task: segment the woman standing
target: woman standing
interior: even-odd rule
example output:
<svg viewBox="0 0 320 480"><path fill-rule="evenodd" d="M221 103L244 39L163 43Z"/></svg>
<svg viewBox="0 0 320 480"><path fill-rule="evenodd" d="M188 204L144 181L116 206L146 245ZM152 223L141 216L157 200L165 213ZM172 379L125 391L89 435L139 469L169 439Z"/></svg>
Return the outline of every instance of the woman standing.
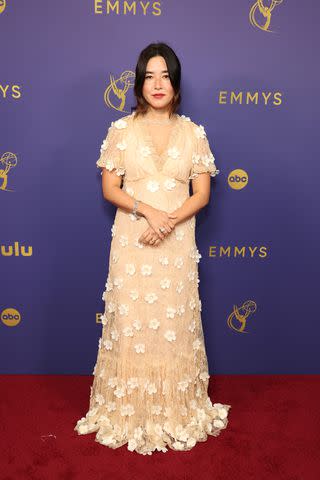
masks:
<svg viewBox="0 0 320 480"><path fill-rule="evenodd" d="M229 405L218 403L213 404L208 396L208 366L201 320L201 302L198 289L198 264L201 257L195 243L195 214L210 201L210 177L219 174L203 126L195 124L190 118L176 113L180 100L181 64L172 49L164 43L150 44L140 54L136 68L134 93L138 102L134 112L111 123L101 149L101 154L97 164L102 170L102 187L104 198L118 207L113 225L108 277L104 294L105 311L101 318L103 324L93 382L91 387L89 412L76 423L75 430L80 434L97 432L95 441L112 448L117 448L127 443L127 449L143 454L150 454L154 451L189 450L199 441L205 441L208 435L217 436L228 424ZM191 179L193 195L188 194Z"/></svg>

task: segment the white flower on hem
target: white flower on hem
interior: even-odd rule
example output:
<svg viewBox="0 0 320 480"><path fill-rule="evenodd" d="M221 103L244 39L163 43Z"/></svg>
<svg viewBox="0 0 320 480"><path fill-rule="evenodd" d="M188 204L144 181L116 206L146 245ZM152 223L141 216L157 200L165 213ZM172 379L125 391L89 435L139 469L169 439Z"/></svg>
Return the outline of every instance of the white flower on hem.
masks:
<svg viewBox="0 0 320 480"><path fill-rule="evenodd" d="M160 405L153 405L151 409L151 413L156 415L160 415L162 410L162 406Z"/></svg>
<svg viewBox="0 0 320 480"><path fill-rule="evenodd" d="M94 416L98 411L98 407L94 407L92 410L91 408L87 414L88 417Z"/></svg>
<svg viewBox="0 0 320 480"><path fill-rule="evenodd" d="M109 277L108 277L107 281L105 285L106 289L106 291L111 291L113 288L113 284Z"/></svg>
<svg viewBox="0 0 320 480"><path fill-rule="evenodd" d="M167 340L171 342L176 340L176 335L174 331L172 330L167 330L164 335L164 336Z"/></svg>
<svg viewBox="0 0 320 480"><path fill-rule="evenodd" d="M110 340L105 340L103 343L104 346L106 350L112 350L113 342Z"/></svg>
<svg viewBox="0 0 320 480"><path fill-rule="evenodd" d="M116 127L118 129L123 129L127 127L127 125L126 121L120 118L120 119L117 120L112 122L111 125L112 126Z"/></svg>
<svg viewBox="0 0 320 480"><path fill-rule="evenodd" d="M145 301L151 304L153 304L158 298L158 297L154 292L150 292L152 293L149 293L144 297Z"/></svg>
<svg viewBox="0 0 320 480"><path fill-rule="evenodd" d="M173 190L176 186L176 182L174 178L168 178L170 179L166 179L163 184L165 189L169 191Z"/></svg>
<svg viewBox="0 0 320 480"><path fill-rule="evenodd" d="M188 388L189 384L188 380L184 380L179 382L178 381L177 388L179 390L185 392L186 389Z"/></svg>
<svg viewBox="0 0 320 480"><path fill-rule="evenodd" d="M194 297L192 297L189 302L189 306L191 310L194 310L196 306L196 303Z"/></svg>
<svg viewBox="0 0 320 480"><path fill-rule="evenodd" d="M182 241L184 237L185 233L183 230L176 230L175 228L175 234L176 238L178 241Z"/></svg>
<svg viewBox="0 0 320 480"><path fill-rule="evenodd" d="M141 439L143 435L143 431L142 427L139 426L134 429L134 439L138 440L142 440Z"/></svg>
<svg viewBox="0 0 320 480"><path fill-rule="evenodd" d="M219 428L219 429L224 427L224 425L223 421L219 419L215 419L213 422L214 427Z"/></svg>
<svg viewBox="0 0 320 480"><path fill-rule="evenodd" d="M183 263L183 258L181 257L176 257L174 262L174 266L178 268L181 268L184 262Z"/></svg>
<svg viewBox="0 0 320 480"><path fill-rule="evenodd" d="M139 294L137 290L131 290L129 295L132 300L137 300L139 298Z"/></svg>
<svg viewBox="0 0 320 480"><path fill-rule="evenodd" d="M205 420L207 415L204 409L200 408L197 408L197 417L200 421L204 421Z"/></svg>
<svg viewBox="0 0 320 480"><path fill-rule="evenodd" d="M141 155L145 157L149 156L152 153L151 149L147 146L142 146L140 150Z"/></svg>
<svg viewBox="0 0 320 480"><path fill-rule="evenodd" d="M187 447L189 448L195 446L196 442L196 439L193 437L189 437L187 440Z"/></svg>
<svg viewBox="0 0 320 480"><path fill-rule="evenodd" d="M145 276L148 276L152 274L152 265L144 264L141 267L141 274Z"/></svg>
<svg viewBox="0 0 320 480"><path fill-rule="evenodd" d="M167 278L165 278L161 280L160 283L161 288L164 289L169 288L171 284L171 279Z"/></svg>
<svg viewBox="0 0 320 480"><path fill-rule="evenodd" d="M125 392L125 388L123 387L118 386L114 391L114 393L113 391L114 395L118 398L121 398L125 396L126 395Z"/></svg>
<svg viewBox="0 0 320 480"><path fill-rule="evenodd" d="M134 275L135 271L136 271L135 266L133 263L128 263L130 264L125 264L125 270L128 275Z"/></svg>
<svg viewBox="0 0 320 480"><path fill-rule="evenodd" d="M117 387L118 381L116 377L110 377L108 380L108 386L111 386L113 389L116 385Z"/></svg>
<svg viewBox="0 0 320 480"><path fill-rule="evenodd" d="M154 180L149 180L151 181L148 181L147 185L147 189L152 192L155 192L159 190L160 184L158 181Z"/></svg>
<svg viewBox="0 0 320 480"><path fill-rule="evenodd" d="M150 396L151 395L157 392L157 389L155 383L149 383L149 385L147 387L147 392Z"/></svg>
<svg viewBox="0 0 320 480"><path fill-rule="evenodd" d="M174 318L176 311L176 309L172 307L167 307L166 312L167 312L166 314L167 318Z"/></svg>
<svg viewBox="0 0 320 480"><path fill-rule="evenodd" d="M108 412L111 412L116 410L116 403L114 402L109 401L106 405L106 408Z"/></svg>
<svg viewBox="0 0 320 480"><path fill-rule="evenodd" d="M182 303L182 305L178 306L177 310L177 314L180 316L182 316L185 312L185 307Z"/></svg>
<svg viewBox="0 0 320 480"><path fill-rule="evenodd" d="M204 127L200 124L199 126L195 127L195 133L197 138L205 138L206 134Z"/></svg>
<svg viewBox="0 0 320 480"><path fill-rule="evenodd" d="M175 147L171 147L173 148L168 149L167 154L168 152L168 156L174 159L177 159L180 154L179 150Z"/></svg>
<svg viewBox="0 0 320 480"><path fill-rule="evenodd" d="M176 291L180 294L182 290L184 287L182 280L181 282L180 280L177 284Z"/></svg>
<svg viewBox="0 0 320 480"><path fill-rule="evenodd" d="M149 321L149 325L148 325L150 329L154 329L154 330L158 329L158 328L160 325L160 321L155 318L154 318Z"/></svg>
<svg viewBox="0 0 320 480"><path fill-rule="evenodd" d="M136 353L145 353L145 344L141 343L137 344L134 347L136 351Z"/></svg>
<svg viewBox="0 0 320 480"><path fill-rule="evenodd" d="M103 395L102 395L98 393L98 394L95 395L95 400L99 405L103 405L105 403L105 399L104 399Z"/></svg>
<svg viewBox="0 0 320 480"><path fill-rule="evenodd" d="M123 141L118 143L117 142L116 146L118 149L122 151L126 149L127 147L127 145L125 141Z"/></svg>
<svg viewBox="0 0 320 480"><path fill-rule="evenodd" d="M129 306L126 304L121 304L119 305L118 306L118 310L121 316L122 315L128 315L129 310Z"/></svg>
<svg viewBox="0 0 320 480"><path fill-rule="evenodd" d="M117 341L119 338L119 332L115 331L117 330L112 330L111 332L111 336L113 340Z"/></svg>
<svg viewBox="0 0 320 480"><path fill-rule="evenodd" d="M122 331L125 336L127 337L131 336L129 337L132 337L134 333L133 331L133 328L129 326L125 327L124 327Z"/></svg>
<svg viewBox="0 0 320 480"><path fill-rule="evenodd" d="M169 265L169 262L168 257L164 256L160 256L159 258L159 262L164 266L165 266Z"/></svg>
<svg viewBox="0 0 320 480"><path fill-rule="evenodd" d="M119 241L121 245L122 246L124 247L128 245L128 237L125 235L121 235L119 239Z"/></svg>
<svg viewBox="0 0 320 480"><path fill-rule="evenodd" d="M127 449L132 452L135 450L138 444L138 442L133 438L129 439L128 442Z"/></svg>
<svg viewBox="0 0 320 480"><path fill-rule="evenodd" d="M131 404L125 404L127 405L122 405L120 408L120 412L122 416L130 416L134 414L135 413L134 406Z"/></svg>
<svg viewBox="0 0 320 480"><path fill-rule="evenodd" d="M200 373L199 378L204 381L205 381L210 378L209 374L205 371L204 371Z"/></svg>
<svg viewBox="0 0 320 480"><path fill-rule="evenodd" d="M198 350L200 347L201 343L199 339L196 339L193 343L193 348L194 350Z"/></svg>
<svg viewBox="0 0 320 480"><path fill-rule="evenodd" d="M220 419L225 419L227 417L228 413L227 409L220 403L214 403L213 406L216 410L217 408L218 417L219 415Z"/></svg>
<svg viewBox="0 0 320 480"><path fill-rule="evenodd" d="M142 324L139 319L137 319L133 322L133 326L137 331L138 329L138 331L142 329Z"/></svg>
<svg viewBox="0 0 320 480"><path fill-rule="evenodd" d="M193 409L197 409L197 401L193 399L194 400L191 400L190 404L190 408Z"/></svg>

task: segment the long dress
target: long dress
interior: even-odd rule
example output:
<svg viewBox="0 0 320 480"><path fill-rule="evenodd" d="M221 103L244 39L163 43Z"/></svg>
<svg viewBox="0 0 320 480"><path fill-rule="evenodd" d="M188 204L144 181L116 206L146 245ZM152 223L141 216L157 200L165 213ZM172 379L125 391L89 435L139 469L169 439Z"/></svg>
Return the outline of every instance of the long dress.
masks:
<svg viewBox="0 0 320 480"><path fill-rule="evenodd" d="M90 393L89 411L77 423L74 429L80 434L96 432L95 441L114 449L126 444L128 449L146 455L155 451L190 450L196 443L205 441L209 435L217 436L228 425L228 412L232 405L212 402L208 395L209 374L201 318L201 301L199 295L198 263L201 257L195 241L195 215L177 224L172 232L156 246L141 244L138 237L150 226L144 217L136 218L133 214L118 207L113 224L109 261L109 272L102 298L105 303L105 311L101 317L102 329ZM195 123L184 115L175 114L164 153L158 153L149 127L133 113L112 122L102 144L97 166L113 170L123 177L122 189L135 198L170 213L183 204L189 196L189 182L201 173L209 172L212 177L218 173L204 127Z"/></svg>

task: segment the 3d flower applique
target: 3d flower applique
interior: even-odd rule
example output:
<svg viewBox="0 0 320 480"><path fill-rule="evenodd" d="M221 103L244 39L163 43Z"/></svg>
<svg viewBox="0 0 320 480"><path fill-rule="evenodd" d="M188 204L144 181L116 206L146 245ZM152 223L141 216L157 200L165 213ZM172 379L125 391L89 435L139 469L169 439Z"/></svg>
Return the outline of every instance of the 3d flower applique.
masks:
<svg viewBox="0 0 320 480"><path fill-rule="evenodd" d="M152 151L151 151L150 147L146 146L143 146L140 148L140 152L142 156L146 157L150 155L151 155Z"/></svg>
<svg viewBox="0 0 320 480"><path fill-rule="evenodd" d="M125 390L126 389L122 386L116 386L118 387L114 390L113 394L114 392L114 394L117 398L121 398L125 396L126 395Z"/></svg>
<svg viewBox="0 0 320 480"><path fill-rule="evenodd" d="M122 328L122 330L123 334L127 337L132 337L134 333L133 328L129 326Z"/></svg>
<svg viewBox="0 0 320 480"><path fill-rule="evenodd" d="M176 290L179 294L180 294L184 287L183 283L181 280L177 283Z"/></svg>
<svg viewBox="0 0 320 480"><path fill-rule="evenodd" d="M167 338L165 339L171 342L176 340L176 335L174 331L172 330L168 330L164 333L164 337Z"/></svg>
<svg viewBox="0 0 320 480"><path fill-rule="evenodd" d="M137 237L134 242L134 246L135 246L141 249L145 247L145 245L141 242L139 242L139 237Z"/></svg>
<svg viewBox="0 0 320 480"><path fill-rule="evenodd" d="M140 320L138 319L136 319L133 323L133 327L138 331L140 331L142 328L142 324Z"/></svg>
<svg viewBox="0 0 320 480"><path fill-rule="evenodd" d="M178 147L172 147L167 150L168 156L174 159L177 159L180 155L180 151L176 148Z"/></svg>
<svg viewBox="0 0 320 480"><path fill-rule="evenodd" d="M105 340L103 343L104 346L106 350L112 350L113 344L114 343L110 340Z"/></svg>
<svg viewBox="0 0 320 480"><path fill-rule="evenodd" d="M176 182L174 178L167 178L163 183L165 189L169 191L173 190L176 186Z"/></svg>
<svg viewBox="0 0 320 480"><path fill-rule="evenodd" d="M107 281L105 285L106 289L106 291L111 291L113 288L113 284L110 278L110 276L108 276Z"/></svg>
<svg viewBox="0 0 320 480"><path fill-rule="evenodd" d="M160 405L152 405L151 409L151 413L156 415L160 415L162 410L162 406Z"/></svg>
<svg viewBox="0 0 320 480"><path fill-rule="evenodd" d="M159 262L162 264L160 265L167 266L169 265L169 262L168 257L164 256L159 256Z"/></svg>
<svg viewBox="0 0 320 480"><path fill-rule="evenodd" d="M89 417L96 415L96 414L98 411L98 407L93 407L95 408L90 409L87 414L88 418Z"/></svg>
<svg viewBox="0 0 320 480"><path fill-rule="evenodd" d="M144 264L142 265L140 270L142 275L145 276L150 276L152 273L152 265L146 264Z"/></svg>
<svg viewBox="0 0 320 480"><path fill-rule="evenodd" d="M195 331L196 323L194 319L189 326L188 329L188 330L193 333Z"/></svg>
<svg viewBox="0 0 320 480"><path fill-rule="evenodd" d="M166 314L167 318L174 318L176 311L176 309L172 307L167 307L166 310Z"/></svg>
<svg viewBox="0 0 320 480"><path fill-rule="evenodd" d="M105 406L108 412L111 412L116 410L116 403L114 402L109 401Z"/></svg>
<svg viewBox="0 0 320 480"><path fill-rule="evenodd" d="M102 344L102 337L100 337L98 343L98 348L100 351Z"/></svg>
<svg viewBox="0 0 320 480"><path fill-rule="evenodd" d="M174 265L175 267L180 269L182 266L184 262L182 257L178 256L180 257L176 257L174 261Z"/></svg>
<svg viewBox="0 0 320 480"><path fill-rule="evenodd" d="M115 263L119 260L119 255L117 251L113 251L111 258L112 262Z"/></svg>
<svg viewBox="0 0 320 480"><path fill-rule="evenodd" d="M120 408L120 412L122 416L131 416L135 413L134 406L131 404L125 404L127 405L122 405Z"/></svg>
<svg viewBox="0 0 320 480"><path fill-rule="evenodd" d="M150 320L148 326L151 329L157 330L160 325L160 321L158 319L154 318Z"/></svg>
<svg viewBox="0 0 320 480"><path fill-rule="evenodd" d="M127 122L121 118L117 120L112 122L111 125L112 126L116 127L118 129L123 129L127 127Z"/></svg>
<svg viewBox="0 0 320 480"><path fill-rule="evenodd" d="M113 387L111 388L115 388L118 384L118 380L117 377L109 377L108 380L108 386Z"/></svg>
<svg viewBox="0 0 320 480"><path fill-rule="evenodd" d="M145 345L144 343L134 344L134 348L136 352L137 353L145 353Z"/></svg>
<svg viewBox="0 0 320 480"><path fill-rule="evenodd" d="M139 387L138 377L132 377L128 379L127 384L127 393L131 394L134 389Z"/></svg>
<svg viewBox="0 0 320 480"><path fill-rule="evenodd" d="M102 394L98 393L95 396L95 402L99 404L99 405L103 405L105 403L105 399Z"/></svg>
<svg viewBox="0 0 320 480"><path fill-rule="evenodd" d="M167 278L163 278L160 282L160 285L162 289L168 289L170 287L171 283L171 279Z"/></svg>
<svg viewBox="0 0 320 480"><path fill-rule="evenodd" d="M181 406L180 409L180 414L183 416L187 416L188 412L187 408L185 406Z"/></svg>
<svg viewBox="0 0 320 480"><path fill-rule="evenodd" d="M151 293L146 294L144 298L147 303L153 304L158 298L158 296L153 292L149 292Z"/></svg>
<svg viewBox="0 0 320 480"><path fill-rule="evenodd" d="M122 151L126 149L127 147L127 143L124 141L120 142L119 141L116 145L117 148Z"/></svg>
<svg viewBox="0 0 320 480"><path fill-rule="evenodd" d="M186 121L191 121L190 117L183 115L181 115L181 119L182 118Z"/></svg>
<svg viewBox="0 0 320 480"><path fill-rule="evenodd" d="M200 347L201 343L199 339L197 339L193 342L192 346L193 344L193 348L194 350L198 350Z"/></svg>
<svg viewBox="0 0 320 480"><path fill-rule="evenodd" d="M200 158L202 158L202 163L206 166L208 167L214 164L215 162L215 158L212 153L205 155L204 155Z"/></svg>
<svg viewBox="0 0 320 480"><path fill-rule="evenodd" d="M129 295L131 299L135 301L136 300L139 298L139 294L137 290L131 290Z"/></svg>
<svg viewBox="0 0 320 480"><path fill-rule="evenodd" d="M146 390L149 395L151 395L157 392L157 389L155 383L149 383Z"/></svg>
<svg viewBox="0 0 320 480"><path fill-rule="evenodd" d="M180 391L185 392L189 385L189 384L188 380L183 380L179 382L178 382L177 386L177 390Z"/></svg>
<svg viewBox="0 0 320 480"><path fill-rule="evenodd" d="M123 286L123 278L121 277L115 277L113 281L113 286L119 289L121 289Z"/></svg>
<svg viewBox="0 0 320 480"><path fill-rule="evenodd" d="M195 166L196 165L200 164L201 158L200 154L193 153L192 156L192 162Z"/></svg>
<svg viewBox="0 0 320 480"><path fill-rule="evenodd" d="M114 223L111 228L111 235L113 238L116 234L116 229L117 231L116 226Z"/></svg>
<svg viewBox="0 0 320 480"><path fill-rule="evenodd" d="M129 306L126 304L119 304L118 306L118 310L120 315L128 315L129 310Z"/></svg>
<svg viewBox="0 0 320 480"><path fill-rule="evenodd" d="M202 257L202 256L196 246L192 246L190 250L189 256L194 259L196 263L200 263L199 262Z"/></svg>
<svg viewBox="0 0 320 480"><path fill-rule="evenodd" d="M101 315L100 316L100 320L102 324L102 325L106 325L107 323L107 318L105 314L105 313Z"/></svg>
<svg viewBox="0 0 320 480"><path fill-rule="evenodd" d="M158 181L154 180L149 180L147 184L147 190L152 191L150 192L155 192L159 190L160 184Z"/></svg>
<svg viewBox="0 0 320 480"><path fill-rule="evenodd" d="M93 375L95 375L97 367L97 364L95 364L92 374ZM91 386L90 389L92 388Z"/></svg>
<svg viewBox="0 0 320 480"><path fill-rule="evenodd" d="M205 138L206 134L204 127L201 125L195 127L195 133L197 138Z"/></svg>
<svg viewBox="0 0 320 480"><path fill-rule="evenodd" d="M108 313L114 313L116 310L116 306L115 302L110 301L107 306L107 309Z"/></svg>
<svg viewBox="0 0 320 480"><path fill-rule="evenodd" d="M100 154L101 154L108 148L109 144L108 140L106 138L102 141L104 142L101 144L100 150Z"/></svg>
<svg viewBox="0 0 320 480"><path fill-rule="evenodd" d="M128 263L130 264L125 264L125 271L127 274L132 276L136 272L135 265L132 263Z"/></svg>
<svg viewBox="0 0 320 480"><path fill-rule="evenodd" d="M185 312L185 307L182 303L182 305L179 305L177 309L177 315L182 316Z"/></svg>
<svg viewBox="0 0 320 480"><path fill-rule="evenodd" d="M196 272L194 270L190 270L187 275L189 281L192 282L195 280L196 276Z"/></svg>
<svg viewBox="0 0 320 480"><path fill-rule="evenodd" d="M130 213L128 215L131 221L136 222L134 221L139 221L141 217L136 217L134 214Z"/></svg>
<svg viewBox="0 0 320 480"><path fill-rule="evenodd" d="M227 417L228 413L227 409L220 403L214 403L213 406L217 411L218 416L222 419L225 419Z"/></svg>
<svg viewBox="0 0 320 480"><path fill-rule="evenodd" d="M200 313L202 310L202 302L200 298L199 298L198 302L198 306Z"/></svg>
<svg viewBox="0 0 320 480"><path fill-rule="evenodd" d="M199 376L199 378L203 381L207 381L210 377L207 371L202 371Z"/></svg>
<svg viewBox="0 0 320 480"><path fill-rule="evenodd" d="M194 310L196 306L196 302L194 297L192 297L189 301L189 306L191 310Z"/></svg>
<svg viewBox="0 0 320 480"><path fill-rule="evenodd" d="M182 241L184 238L185 232L183 230L179 229L175 229L175 236L178 241Z"/></svg>
<svg viewBox="0 0 320 480"><path fill-rule="evenodd" d="M111 338L116 341L118 341L119 337L119 332L116 330L112 329L111 332Z"/></svg>
<svg viewBox="0 0 320 480"><path fill-rule="evenodd" d="M119 241L121 245L122 246L124 247L128 245L128 237L126 235L122 235L119 237Z"/></svg>

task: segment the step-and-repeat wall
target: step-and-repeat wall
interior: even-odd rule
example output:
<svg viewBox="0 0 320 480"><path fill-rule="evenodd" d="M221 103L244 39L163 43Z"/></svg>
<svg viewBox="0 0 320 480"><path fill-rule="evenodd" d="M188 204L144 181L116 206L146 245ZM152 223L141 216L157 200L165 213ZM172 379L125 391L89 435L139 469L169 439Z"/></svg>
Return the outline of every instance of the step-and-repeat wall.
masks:
<svg viewBox="0 0 320 480"><path fill-rule="evenodd" d="M102 198L100 172L96 165L102 141L111 122L131 113L135 66L140 51L152 42L163 41L174 49L182 64L182 103L179 112L205 128L220 174L211 179L211 203L197 215L197 244L201 256L199 268L203 326L211 374L319 373L317 300L319 245L318 205L319 151L317 136L319 125L319 73L317 58L319 3L311 0L302 3L297 0L199 0L161 0L157 1L115 0L30 0L26 1L0 0L0 189L1 221L0 250L1 294L0 299L1 373L92 373L102 327L100 315L104 310L103 293L108 272L109 251L115 207Z"/></svg>

